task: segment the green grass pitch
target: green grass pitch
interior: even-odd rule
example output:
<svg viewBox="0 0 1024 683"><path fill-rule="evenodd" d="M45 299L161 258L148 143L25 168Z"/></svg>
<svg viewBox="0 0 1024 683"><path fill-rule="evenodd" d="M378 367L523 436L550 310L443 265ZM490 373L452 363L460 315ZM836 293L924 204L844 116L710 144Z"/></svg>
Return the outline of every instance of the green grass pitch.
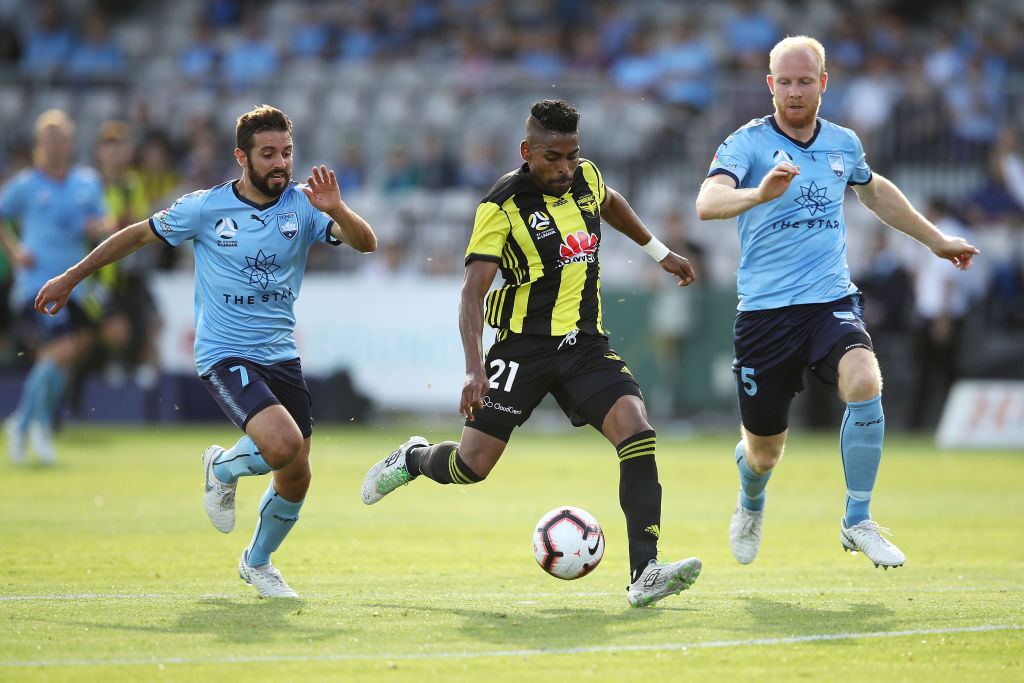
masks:
<svg viewBox="0 0 1024 683"><path fill-rule="evenodd" d="M459 421L443 423L317 429L314 435L312 487L298 524L273 560L302 599L262 600L236 577L237 558L249 539L267 478L240 481L236 530L227 536L215 531L202 511L200 453L210 442L233 443L233 427L68 428L58 438L59 464L51 468L0 462L0 681L225 680L321 681L776 680L1024 680L1024 454L1017 452L938 452L924 439L893 435L888 440L871 512L909 557L906 567L882 572L863 557L843 553L837 534L845 487L834 435L795 434L769 487L763 544L755 564L741 567L730 555L727 532L737 490L732 434L680 438L659 434L658 459L664 493L661 557L701 556L705 570L693 588L645 610L628 607L624 525L617 499L617 466L613 448L590 430L519 430L490 479L472 487L442 487L421 478L372 507L363 506L358 492L366 469L415 431L437 441L458 435ZM604 561L591 575L570 583L549 577L538 568L529 549L533 523L545 512L563 503L584 507L601 521L608 541Z"/></svg>

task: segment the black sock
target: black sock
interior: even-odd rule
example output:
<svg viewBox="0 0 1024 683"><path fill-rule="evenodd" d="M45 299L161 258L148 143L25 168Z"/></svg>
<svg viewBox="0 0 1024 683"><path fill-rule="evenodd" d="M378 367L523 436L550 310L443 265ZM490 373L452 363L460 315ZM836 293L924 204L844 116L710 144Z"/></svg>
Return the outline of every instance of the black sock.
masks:
<svg viewBox="0 0 1024 683"><path fill-rule="evenodd" d="M657 557L657 544L660 533L660 522L662 489L659 482L655 456L656 434L653 430L646 430L628 438L617 446L620 464L620 486L619 491L620 505L625 515L629 550L629 561L631 569L631 580L635 581L649 562Z"/></svg>
<svg viewBox="0 0 1024 683"><path fill-rule="evenodd" d="M468 465L459 457L459 444L452 441L445 441L431 446L411 449L407 457L407 468L411 475L422 474L435 481L442 484L469 484L478 482L484 479L470 469Z"/></svg>

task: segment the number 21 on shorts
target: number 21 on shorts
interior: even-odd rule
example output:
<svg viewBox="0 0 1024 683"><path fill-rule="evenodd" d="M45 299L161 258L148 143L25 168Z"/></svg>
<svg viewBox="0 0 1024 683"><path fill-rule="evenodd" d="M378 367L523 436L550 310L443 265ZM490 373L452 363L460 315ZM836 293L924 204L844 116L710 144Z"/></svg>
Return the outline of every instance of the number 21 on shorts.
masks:
<svg viewBox="0 0 1024 683"><path fill-rule="evenodd" d="M506 362L501 359L493 359L489 365L494 371L489 378L490 388L497 389L500 385L500 378L506 369ZM511 391L515 377L519 367L519 363L512 361L507 362L508 374L503 386L502 390L506 392Z"/></svg>

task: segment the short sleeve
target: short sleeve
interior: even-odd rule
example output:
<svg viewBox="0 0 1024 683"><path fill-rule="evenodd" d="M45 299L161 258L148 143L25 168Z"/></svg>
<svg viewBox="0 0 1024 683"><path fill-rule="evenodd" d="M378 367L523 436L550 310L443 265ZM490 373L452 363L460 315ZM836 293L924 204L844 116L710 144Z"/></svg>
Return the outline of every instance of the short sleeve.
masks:
<svg viewBox="0 0 1024 683"><path fill-rule="evenodd" d="M188 239L194 238L200 226L200 215L206 191L198 191L182 196L171 207L157 213L149 219L150 227L157 236L172 246L176 246ZM237 231L237 227L228 225L226 229Z"/></svg>
<svg viewBox="0 0 1024 683"><path fill-rule="evenodd" d="M27 185L23 178L18 178L4 186L2 192L0 192L0 219L9 220L19 215L24 211L26 194L24 189Z"/></svg>
<svg viewBox="0 0 1024 683"><path fill-rule="evenodd" d="M742 185L748 174L751 162L751 157L749 151L749 144L746 136L734 133L719 146L708 170L707 177L722 174L728 175L734 179L738 187Z"/></svg>
<svg viewBox="0 0 1024 683"><path fill-rule="evenodd" d="M848 185L860 185L867 184L872 179L872 171L866 160L866 156L861 142L856 134L850 131L850 135L854 149L854 169L851 173L848 181Z"/></svg>
<svg viewBox="0 0 1024 683"><path fill-rule="evenodd" d="M305 207L305 219L310 229L310 233L312 238L310 243L317 241L323 241L330 245L336 246L342 243L330 233L330 229L333 223L333 219L313 206L302 190L309 186L305 184L300 184L295 186L300 198L300 204Z"/></svg>
<svg viewBox="0 0 1024 683"><path fill-rule="evenodd" d="M500 263L502 254L508 234L511 228L511 222L501 207L494 203L484 201L477 207L473 231L464 261L468 264L472 260L480 260Z"/></svg>

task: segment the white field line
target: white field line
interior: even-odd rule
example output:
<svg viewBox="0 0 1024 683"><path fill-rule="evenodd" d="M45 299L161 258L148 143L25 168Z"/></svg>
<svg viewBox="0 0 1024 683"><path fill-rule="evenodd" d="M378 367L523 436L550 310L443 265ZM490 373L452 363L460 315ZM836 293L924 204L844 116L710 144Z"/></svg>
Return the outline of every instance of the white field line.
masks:
<svg viewBox="0 0 1024 683"><path fill-rule="evenodd" d="M727 596L732 595L817 594L867 593L872 592L895 593L990 592L1024 592L1024 586L936 586L932 587L816 587L785 589L740 589L720 591L705 591L699 589L687 595ZM186 599L191 596L182 594L124 593L90 593L70 594L18 595L0 596L0 602L11 601L45 601L123 599ZM452 597L473 598L520 598L543 597L621 597L621 592L508 592L504 593L452 593ZM233 598L250 593L245 590L241 593L206 593L195 596L201 598ZM330 598L338 596L332 594L305 593L300 598ZM388 597L393 598L400 594L389 593Z"/></svg>
<svg viewBox="0 0 1024 683"><path fill-rule="evenodd" d="M1024 624L998 624L984 626L826 634L815 634L800 636L720 641L640 645L602 646L550 649L501 650L477 652L402 653L358 654L343 653L318 655L278 655L198 658L192 657L133 658L46 660L18 660L0 663L0 668L19 668L57 666L84 666L251 663L268 663L350 661L368 661L472 659L484 658L654 651L761 646L772 646L815 642L946 634L991 632L1023 629Z"/></svg>

